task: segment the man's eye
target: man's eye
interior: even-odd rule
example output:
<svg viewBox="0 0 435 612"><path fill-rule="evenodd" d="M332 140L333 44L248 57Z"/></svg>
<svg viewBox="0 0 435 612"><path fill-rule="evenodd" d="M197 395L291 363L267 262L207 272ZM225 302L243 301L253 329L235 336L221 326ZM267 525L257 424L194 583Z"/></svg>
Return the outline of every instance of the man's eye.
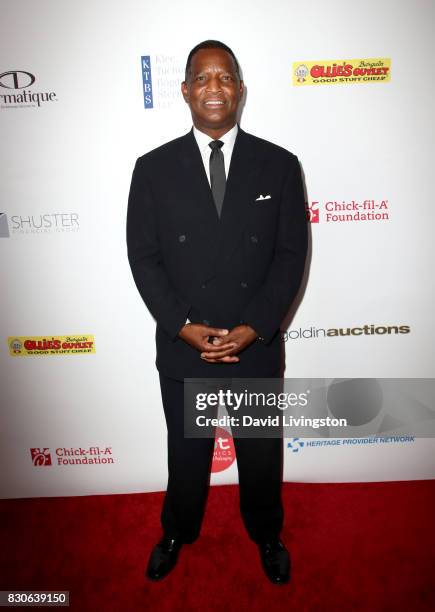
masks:
<svg viewBox="0 0 435 612"><path fill-rule="evenodd" d="M200 75L196 77L196 80L199 81L205 80L205 76L201 75Z"/></svg>
<svg viewBox="0 0 435 612"><path fill-rule="evenodd" d="M222 79L225 80L232 80L232 77L229 75L223 75Z"/></svg>

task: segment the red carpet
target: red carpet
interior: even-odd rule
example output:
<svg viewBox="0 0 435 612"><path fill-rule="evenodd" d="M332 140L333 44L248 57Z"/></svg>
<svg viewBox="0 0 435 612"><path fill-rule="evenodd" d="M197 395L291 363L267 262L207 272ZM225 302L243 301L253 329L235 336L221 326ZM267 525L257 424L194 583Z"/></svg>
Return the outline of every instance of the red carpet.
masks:
<svg viewBox="0 0 435 612"><path fill-rule="evenodd" d="M284 587L269 584L261 571L256 547L245 534L238 511L238 488L230 486L211 488L201 539L182 549L177 567L162 583L147 583L142 575L150 549L159 535L159 514L163 493L15 500L1 500L2 520L2 561L0 589L69 590L72 610L137 611L141 610L206 611L340 611L423 611L435 609L435 481L353 484L285 484L283 492L286 520L283 538L291 552L293 568L292 582Z"/></svg>

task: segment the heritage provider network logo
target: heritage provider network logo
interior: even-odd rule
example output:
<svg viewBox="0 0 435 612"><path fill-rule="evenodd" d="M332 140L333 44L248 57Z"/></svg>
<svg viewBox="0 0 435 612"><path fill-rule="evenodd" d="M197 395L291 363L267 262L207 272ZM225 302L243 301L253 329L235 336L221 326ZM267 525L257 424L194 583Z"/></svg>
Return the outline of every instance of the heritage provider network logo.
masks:
<svg viewBox="0 0 435 612"><path fill-rule="evenodd" d="M388 199L369 199L362 201L351 199L338 201L334 200L322 201L313 201L306 204L307 216L308 220L311 224L324 222L329 223L358 222L365 222L390 221L390 205Z"/></svg>
<svg viewBox="0 0 435 612"><path fill-rule="evenodd" d="M293 86L297 86L333 84L349 84L373 82L389 82L391 79L391 58L363 58L365 59L323 60L309 62L303 61L293 63Z"/></svg>
<svg viewBox="0 0 435 612"><path fill-rule="evenodd" d="M336 438L316 440L302 439L296 437L287 442L286 446L289 452L293 453L298 453L305 448L317 449L346 448L358 446L367 445L372 447L376 445L415 443L415 436L406 435L384 436L379 435L361 438Z"/></svg>
<svg viewBox="0 0 435 612"><path fill-rule="evenodd" d="M94 335L84 335L45 337L8 337L9 352L12 357L36 355L40 356L53 355L95 353L95 346Z"/></svg>

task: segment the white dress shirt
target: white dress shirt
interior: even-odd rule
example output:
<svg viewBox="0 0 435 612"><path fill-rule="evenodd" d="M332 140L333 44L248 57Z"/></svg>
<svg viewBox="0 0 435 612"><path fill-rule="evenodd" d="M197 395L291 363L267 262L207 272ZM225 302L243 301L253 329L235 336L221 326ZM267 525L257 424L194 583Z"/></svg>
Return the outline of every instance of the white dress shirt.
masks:
<svg viewBox="0 0 435 612"><path fill-rule="evenodd" d="M214 140L210 136L199 130L194 125L193 130L194 135L200 151L207 177L210 185L210 173L209 164L210 156L212 151L208 144ZM228 174L234 145L238 130L237 122L229 131L218 139L224 143L221 149L224 156L224 161L226 178L228 178Z"/></svg>

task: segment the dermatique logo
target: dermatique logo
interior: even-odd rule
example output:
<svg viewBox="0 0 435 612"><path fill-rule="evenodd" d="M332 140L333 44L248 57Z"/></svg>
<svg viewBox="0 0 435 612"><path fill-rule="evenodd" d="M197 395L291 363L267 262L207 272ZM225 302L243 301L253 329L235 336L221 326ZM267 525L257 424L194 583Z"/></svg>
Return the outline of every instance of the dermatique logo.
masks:
<svg viewBox="0 0 435 612"><path fill-rule="evenodd" d="M363 326L339 328L318 328L314 326L306 328L292 329L282 332L282 339L285 343L290 340L311 339L330 337L352 337L394 335L409 334L412 328L408 325L385 325L367 324Z"/></svg>
<svg viewBox="0 0 435 612"><path fill-rule="evenodd" d="M42 104L57 101L57 94L53 91L33 91L30 87L35 83L36 79L35 75L30 72L23 70L9 70L0 74L0 108L4 109L9 108L25 108L36 107L41 108Z"/></svg>

